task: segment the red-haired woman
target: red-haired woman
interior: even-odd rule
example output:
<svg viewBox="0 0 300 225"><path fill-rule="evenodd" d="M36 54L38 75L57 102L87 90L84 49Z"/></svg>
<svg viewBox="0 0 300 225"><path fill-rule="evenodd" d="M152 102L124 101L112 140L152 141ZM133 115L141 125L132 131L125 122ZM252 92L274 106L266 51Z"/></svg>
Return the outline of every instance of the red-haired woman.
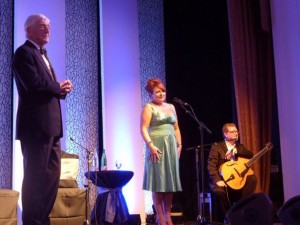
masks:
<svg viewBox="0 0 300 225"><path fill-rule="evenodd" d="M143 189L152 192L153 201L156 212L156 220L159 225L172 225L171 214L171 209L173 194L173 192L182 191L179 173L179 159L182 147L181 136L176 114L175 107L171 104L166 103L166 89L161 80L153 78L148 80L145 88L151 97L152 101L146 104L143 109L141 115L141 134L147 146L145 156L145 160L143 184Z"/></svg>

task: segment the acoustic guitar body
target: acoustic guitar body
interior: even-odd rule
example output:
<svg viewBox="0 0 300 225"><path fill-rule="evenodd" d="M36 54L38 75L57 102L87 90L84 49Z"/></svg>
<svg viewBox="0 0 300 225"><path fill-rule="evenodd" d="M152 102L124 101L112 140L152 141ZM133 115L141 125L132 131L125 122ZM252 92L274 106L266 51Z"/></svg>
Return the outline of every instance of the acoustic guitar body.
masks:
<svg viewBox="0 0 300 225"><path fill-rule="evenodd" d="M229 161L223 164L220 170L221 175L226 184L233 189L239 190L240 189L244 186L248 175L250 175L254 174L253 170L245 164L250 160L243 158L239 157L237 161Z"/></svg>

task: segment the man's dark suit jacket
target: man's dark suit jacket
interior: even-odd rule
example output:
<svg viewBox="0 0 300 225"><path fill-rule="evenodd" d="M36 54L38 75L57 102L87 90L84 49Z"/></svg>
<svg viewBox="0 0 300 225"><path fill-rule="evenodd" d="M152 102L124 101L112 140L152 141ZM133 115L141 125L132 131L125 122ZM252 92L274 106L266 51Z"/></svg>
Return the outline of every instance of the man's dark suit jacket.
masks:
<svg viewBox="0 0 300 225"><path fill-rule="evenodd" d="M53 79L49 70L41 55L40 51L28 40L16 50L12 65L13 70L19 95L19 99L16 126L16 138L20 139L28 137L62 137L62 123L60 101L60 84ZM55 75L53 69L52 71L55 78Z"/></svg>
<svg viewBox="0 0 300 225"><path fill-rule="evenodd" d="M225 155L228 149L227 148L225 141L219 141L221 142L214 143L211 148L208 159L208 171L211 185L215 185L217 182L222 180L222 178L220 175L219 170L220 166L228 160L225 159ZM240 157L247 158L249 159L253 157L253 153L249 150L246 149L243 144L237 143L236 142L237 155L235 156Z"/></svg>

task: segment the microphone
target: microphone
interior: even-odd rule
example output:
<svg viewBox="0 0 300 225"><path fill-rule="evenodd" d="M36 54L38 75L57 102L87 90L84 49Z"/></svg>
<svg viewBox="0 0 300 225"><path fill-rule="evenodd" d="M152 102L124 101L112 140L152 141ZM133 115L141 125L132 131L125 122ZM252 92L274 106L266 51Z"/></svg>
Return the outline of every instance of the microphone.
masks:
<svg viewBox="0 0 300 225"><path fill-rule="evenodd" d="M70 137L71 142L72 141L79 146L86 150L89 154L93 155L93 153L94 155L93 150L90 150L80 144L81 143L76 142L75 138L71 136Z"/></svg>
<svg viewBox="0 0 300 225"><path fill-rule="evenodd" d="M189 106L189 104L175 97L174 96L173 101L179 103L181 105Z"/></svg>

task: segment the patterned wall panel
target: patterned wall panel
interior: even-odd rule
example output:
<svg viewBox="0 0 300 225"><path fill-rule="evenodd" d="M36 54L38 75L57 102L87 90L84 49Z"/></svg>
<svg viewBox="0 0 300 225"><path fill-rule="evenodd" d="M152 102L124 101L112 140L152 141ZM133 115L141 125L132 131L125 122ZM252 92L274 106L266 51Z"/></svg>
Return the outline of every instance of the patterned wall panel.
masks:
<svg viewBox="0 0 300 225"><path fill-rule="evenodd" d="M9 0L1 0L0 3L0 70L0 189L11 189L12 179L12 86L11 65L13 39L13 1Z"/></svg>
<svg viewBox="0 0 300 225"><path fill-rule="evenodd" d="M84 174L87 170L88 161L85 148L92 150L96 149L99 142L98 138L99 128L99 109L98 111L100 87L98 84L100 74L99 69L99 63L98 48L99 42L98 31L99 27L98 22L98 0L66 0L66 76L73 82L74 88L71 94L67 97L66 102L67 113L66 114L66 140L67 152L78 154L80 158L79 162L80 164L78 179L78 183L81 188L88 182ZM70 141L70 137L74 137L76 142L83 146L81 147L76 143Z"/></svg>
<svg viewBox="0 0 300 225"><path fill-rule="evenodd" d="M163 1L159 0L145 1L147 0L138 0L138 14L140 50L140 62L141 80L142 106L150 101L148 94L144 88L148 79L153 77L160 78L166 84L165 75L165 55L164 32L164 20L163 5ZM153 213L152 206L152 197L150 192L146 192L145 198L145 210L148 215Z"/></svg>
<svg viewBox="0 0 300 225"><path fill-rule="evenodd" d="M146 1L144 0L138 0L138 9L139 17L138 15L139 29L140 51L140 61L141 77L142 99L142 106L150 100L148 95L144 88L148 79L154 77L160 78L165 84L165 56L164 33L164 20L163 5L163 1L159 0Z"/></svg>

